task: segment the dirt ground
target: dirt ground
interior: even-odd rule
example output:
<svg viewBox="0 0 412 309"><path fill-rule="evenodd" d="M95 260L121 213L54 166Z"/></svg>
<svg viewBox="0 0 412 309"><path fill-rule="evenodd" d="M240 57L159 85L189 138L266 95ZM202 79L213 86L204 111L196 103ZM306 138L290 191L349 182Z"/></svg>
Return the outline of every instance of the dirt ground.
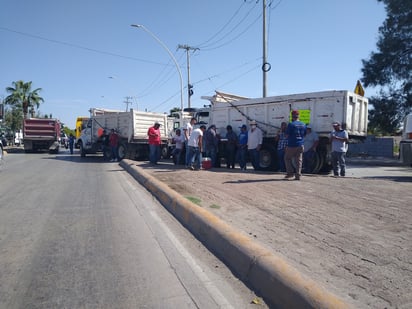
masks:
<svg viewBox="0 0 412 309"><path fill-rule="evenodd" d="M165 162L153 167L144 162L135 163L182 195L192 200L199 200L199 206L203 207L285 259L302 273L316 281L357 308L412 308L412 176L404 179L353 178L355 177L339 178L322 175L304 175L301 181L288 181L283 179L284 175L279 173L232 170L224 168L195 171L191 171Z"/></svg>

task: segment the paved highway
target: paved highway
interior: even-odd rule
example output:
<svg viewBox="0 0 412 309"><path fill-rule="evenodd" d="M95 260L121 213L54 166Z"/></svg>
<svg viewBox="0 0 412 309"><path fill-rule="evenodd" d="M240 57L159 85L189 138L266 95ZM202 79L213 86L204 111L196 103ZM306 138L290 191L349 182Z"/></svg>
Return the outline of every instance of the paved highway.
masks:
<svg viewBox="0 0 412 309"><path fill-rule="evenodd" d="M16 153L5 155L6 164L0 172L0 308L256 308L251 302L257 297L232 275L230 271L183 228L175 220L164 208L116 163L103 163L101 157L81 158L64 150L57 155ZM259 308L267 307L263 302Z"/></svg>

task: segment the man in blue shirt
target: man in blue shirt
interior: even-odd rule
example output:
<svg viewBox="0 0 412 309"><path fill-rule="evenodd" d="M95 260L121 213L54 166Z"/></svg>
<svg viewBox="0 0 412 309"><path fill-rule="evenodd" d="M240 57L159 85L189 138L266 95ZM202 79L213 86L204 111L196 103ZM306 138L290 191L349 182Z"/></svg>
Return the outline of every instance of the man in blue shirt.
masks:
<svg viewBox="0 0 412 309"><path fill-rule="evenodd" d="M302 161L304 148L304 137L306 134L306 125L299 120L299 111L295 109L292 113L292 122L289 123L286 130L286 135L288 140L288 144L285 150L285 158L286 174L285 179L292 179L294 175L296 180L300 180L301 176L302 165ZM294 162L295 168L293 165Z"/></svg>
<svg viewBox="0 0 412 309"><path fill-rule="evenodd" d="M237 154L240 167L242 171L246 171L246 162L248 147L247 148L248 142L248 135L247 126L242 124L241 128L241 132L239 133L238 142L239 142Z"/></svg>

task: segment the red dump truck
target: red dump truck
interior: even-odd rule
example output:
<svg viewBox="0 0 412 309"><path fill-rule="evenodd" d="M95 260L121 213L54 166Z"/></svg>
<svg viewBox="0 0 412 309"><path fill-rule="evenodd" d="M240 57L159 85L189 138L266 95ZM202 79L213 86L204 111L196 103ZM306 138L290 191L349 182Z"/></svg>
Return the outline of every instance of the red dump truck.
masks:
<svg viewBox="0 0 412 309"><path fill-rule="evenodd" d="M29 118L23 120L23 140L25 152L48 151L51 153L57 153L59 149L59 141L61 128L61 124L59 120L55 119L43 118Z"/></svg>

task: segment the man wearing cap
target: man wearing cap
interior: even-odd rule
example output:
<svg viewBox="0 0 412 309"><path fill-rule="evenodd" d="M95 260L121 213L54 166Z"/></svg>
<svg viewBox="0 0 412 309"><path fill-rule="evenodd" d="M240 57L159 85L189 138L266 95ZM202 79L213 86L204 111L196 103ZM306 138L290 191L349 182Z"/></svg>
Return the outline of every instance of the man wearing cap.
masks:
<svg viewBox="0 0 412 309"><path fill-rule="evenodd" d="M286 130L286 135L288 140L288 144L285 151L285 158L286 174L285 179L292 179L294 175L296 180L300 180L301 176L302 162L303 153L304 149L304 137L306 134L306 125L299 120L299 110L292 110L292 122L289 123ZM293 162L296 164L294 169Z"/></svg>
<svg viewBox="0 0 412 309"><path fill-rule="evenodd" d="M257 126L256 120L252 120L250 123L250 129L248 133L248 150L252 165L254 169L255 170L259 170L259 152L261 148L263 140L263 136L262 132Z"/></svg>
<svg viewBox="0 0 412 309"><path fill-rule="evenodd" d="M340 170L340 176L344 177L346 171L345 156L347 148L347 143L349 138L347 131L341 128L341 124L338 122L334 122L332 125L334 130L331 133L331 151L332 151L331 155L333 172L335 177L339 177L339 168Z"/></svg>
<svg viewBox="0 0 412 309"><path fill-rule="evenodd" d="M247 126L243 124L240 128L241 130L239 134L238 139L237 156L239 164L241 170L244 171L246 170L246 160L248 148L248 135Z"/></svg>
<svg viewBox="0 0 412 309"><path fill-rule="evenodd" d="M161 153L160 149L161 141L160 124L159 122L155 122L153 126L148 129L148 133L149 141L148 140L149 146L149 152L150 150L149 156L149 160L151 164L159 164L157 163L160 158Z"/></svg>
<svg viewBox="0 0 412 309"><path fill-rule="evenodd" d="M119 159L118 153L118 149L119 137L114 128L112 128L109 137L109 143L111 151L111 162L118 161Z"/></svg>

